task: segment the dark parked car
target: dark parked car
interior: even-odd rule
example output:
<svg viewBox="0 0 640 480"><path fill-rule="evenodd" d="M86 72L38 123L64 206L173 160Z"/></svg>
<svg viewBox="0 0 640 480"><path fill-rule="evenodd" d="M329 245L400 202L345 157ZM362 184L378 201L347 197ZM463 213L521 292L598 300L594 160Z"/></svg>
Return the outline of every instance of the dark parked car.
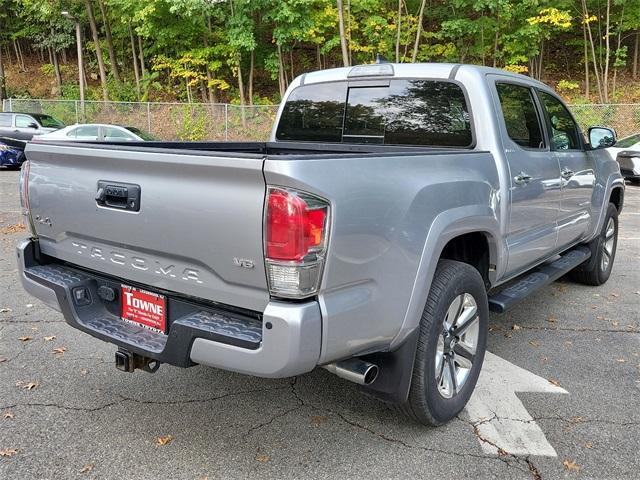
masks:
<svg viewBox="0 0 640 480"><path fill-rule="evenodd" d="M49 115L33 113L5 112L0 114L0 137L5 137L23 140L31 140L33 136L52 132L61 128L66 127L64 123Z"/></svg>
<svg viewBox="0 0 640 480"><path fill-rule="evenodd" d="M26 142L18 140L0 137L0 167L7 168L20 168L25 159L24 150Z"/></svg>

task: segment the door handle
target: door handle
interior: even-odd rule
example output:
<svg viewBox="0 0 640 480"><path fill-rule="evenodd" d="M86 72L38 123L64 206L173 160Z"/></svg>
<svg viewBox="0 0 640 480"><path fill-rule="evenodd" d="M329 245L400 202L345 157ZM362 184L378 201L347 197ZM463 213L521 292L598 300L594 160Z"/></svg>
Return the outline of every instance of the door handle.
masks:
<svg viewBox="0 0 640 480"><path fill-rule="evenodd" d="M531 176L524 172L521 172L514 177L514 182L518 185L522 185L526 184L530 182L532 178Z"/></svg>
<svg viewBox="0 0 640 480"><path fill-rule="evenodd" d="M566 167L562 169L561 174L563 178L567 179L573 176L574 174L574 172Z"/></svg>

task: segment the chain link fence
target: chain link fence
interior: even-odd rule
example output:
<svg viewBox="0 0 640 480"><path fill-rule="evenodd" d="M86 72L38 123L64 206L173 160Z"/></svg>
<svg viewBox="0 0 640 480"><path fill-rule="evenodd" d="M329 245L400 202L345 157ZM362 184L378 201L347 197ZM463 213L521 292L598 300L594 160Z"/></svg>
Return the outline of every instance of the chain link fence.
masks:
<svg viewBox="0 0 640 480"><path fill-rule="evenodd" d="M263 141L268 139L277 111L277 105L245 106L226 104L191 104L181 103L85 101L84 105L79 101L65 100L8 99L3 102L3 111L17 111L49 114L68 124L79 123L102 123L132 126L149 132L160 140L188 140L197 141L204 140L217 141L226 140L234 141L246 140ZM609 126L615 128L620 138L640 132L640 104L578 104L569 106L584 131L590 126L597 125Z"/></svg>
<svg viewBox="0 0 640 480"><path fill-rule="evenodd" d="M278 105L243 106L228 104L219 104L140 102L120 102L24 99L5 99L3 103L3 111L27 112L48 114L68 124L81 123L92 123L115 124L136 127L149 133L162 140L209 141L227 140L232 141L248 140L263 141L268 140L277 112Z"/></svg>

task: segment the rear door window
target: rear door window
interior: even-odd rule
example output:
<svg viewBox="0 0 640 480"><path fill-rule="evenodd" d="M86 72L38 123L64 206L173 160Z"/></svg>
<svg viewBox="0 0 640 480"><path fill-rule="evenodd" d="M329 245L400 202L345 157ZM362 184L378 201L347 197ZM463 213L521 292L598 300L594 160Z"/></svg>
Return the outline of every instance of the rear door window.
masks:
<svg viewBox="0 0 640 480"><path fill-rule="evenodd" d="M73 139L80 140L94 140L92 141L98 140L99 133L98 132L98 126L92 125L88 125L84 126L81 126L71 130L67 134L67 136Z"/></svg>
<svg viewBox="0 0 640 480"><path fill-rule="evenodd" d="M508 83L497 83L496 87L498 94L505 124L508 136L516 143L523 147L533 149L541 149L545 147L544 143L540 118L538 114L531 88L526 86Z"/></svg>
<svg viewBox="0 0 640 480"><path fill-rule="evenodd" d="M36 124L35 120L31 117L23 115L16 115L15 124L16 128L36 128L32 125Z"/></svg>
<svg viewBox="0 0 640 480"><path fill-rule="evenodd" d="M354 143L372 143L392 145L411 145L457 147L469 147L473 142L469 110L462 88L451 82L428 80L404 80L392 80L385 86L347 86L347 82L304 86L295 90L286 104L275 137L280 140L303 140ZM318 100L313 99L312 94L317 97L319 91L325 92L325 96Z"/></svg>
<svg viewBox="0 0 640 480"><path fill-rule="evenodd" d="M0 127L11 127L12 118L12 114L1 114L0 112Z"/></svg>

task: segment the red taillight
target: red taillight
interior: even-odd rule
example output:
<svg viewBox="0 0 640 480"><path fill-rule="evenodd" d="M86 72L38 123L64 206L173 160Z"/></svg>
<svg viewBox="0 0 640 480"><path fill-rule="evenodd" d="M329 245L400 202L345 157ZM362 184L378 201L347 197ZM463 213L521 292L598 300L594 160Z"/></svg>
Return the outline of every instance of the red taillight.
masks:
<svg viewBox="0 0 640 480"><path fill-rule="evenodd" d="M290 261L300 261L311 252L322 247L326 234L327 205L311 205L301 196L289 191L273 188L269 192L266 221L266 257L271 260Z"/></svg>

